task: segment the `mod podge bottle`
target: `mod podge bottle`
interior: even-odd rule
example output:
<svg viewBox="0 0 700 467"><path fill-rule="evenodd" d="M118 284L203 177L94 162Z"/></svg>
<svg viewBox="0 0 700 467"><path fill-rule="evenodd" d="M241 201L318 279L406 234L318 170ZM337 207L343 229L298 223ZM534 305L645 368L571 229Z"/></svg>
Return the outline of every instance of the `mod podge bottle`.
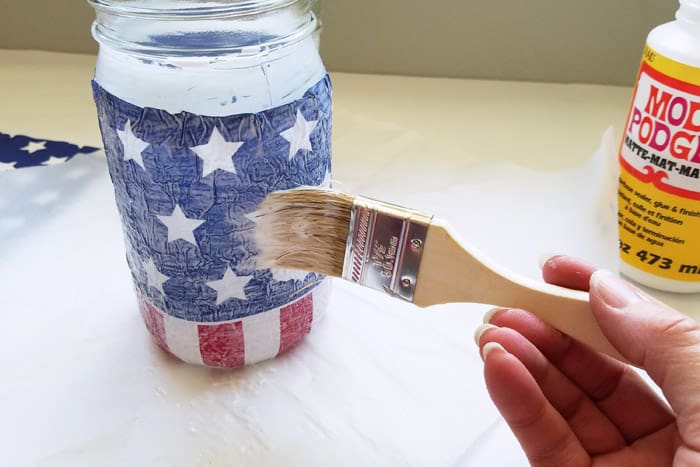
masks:
<svg viewBox="0 0 700 467"><path fill-rule="evenodd" d="M700 0L681 0L675 21L656 27L648 36L620 149L621 172L618 195L619 246L622 272L636 281L654 288L676 292L700 292Z"/></svg>
<svg viewBox="0 0 700 467"><path fill-rule="evenodd" d="M274 357L299 342L325 308L328 285L322 275L294 271L258 268L253 234L256 208L269 192L305 185L330 185L331 85L317 48L318 23L311 0L219 0L204 2L193 0L90 0L97 14L92 33L100 45L93 87L98 116L126 244L126 254L145 325L161 347L184 361L211 366L235 367Z"/></svg>

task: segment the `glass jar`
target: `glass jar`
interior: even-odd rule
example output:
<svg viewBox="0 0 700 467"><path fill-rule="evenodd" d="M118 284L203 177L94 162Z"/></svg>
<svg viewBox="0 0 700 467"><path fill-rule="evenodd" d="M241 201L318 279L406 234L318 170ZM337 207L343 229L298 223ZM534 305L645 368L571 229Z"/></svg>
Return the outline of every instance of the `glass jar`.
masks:
<svg viewBox="0 0 700 467"><path fill-rule="evenodd" d="M160 346L184 361L211 366L236 367L274 357L299 342L325 308L329 288L323 275L257 268L253 234L255 209L268 193L303 185L330 186L331 86L317 46L318 23L311 0L88 0L97 13L92 32L100 46L92 89L125 239L127 256L144 322Z"/></svg>

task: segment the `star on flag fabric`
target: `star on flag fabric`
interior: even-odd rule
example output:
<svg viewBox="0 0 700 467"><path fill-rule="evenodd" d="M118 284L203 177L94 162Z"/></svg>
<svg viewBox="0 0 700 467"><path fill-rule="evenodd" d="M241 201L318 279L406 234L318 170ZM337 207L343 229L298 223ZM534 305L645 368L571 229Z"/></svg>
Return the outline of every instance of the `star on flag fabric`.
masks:
<svg viewBox="0 0 700 467"><path fill-rule="evenodd" d="M237 366L276 356L308 333L314 316L320 310L316 296L325 278L319 274L257 268L253 236L255 210L269 192L302 186L328 185L330 179L331 87L328 75L296 101L257 113L215 117L183 112L172 114L160 109L139 107L115 97L93 82L93 90L116 201L123 224L127 255L145 324L160 346L186 361L215 366Z"/></svg>
<svg viewBox="0 0 700 467"><path fill-rule="evenodd" d="M100 148L86 146L80 146L63 141L43 140L23 135L11 135L0 131L0 172L28 167L53 165L66 162L78 154L87 154L95 152Z"/></svg>

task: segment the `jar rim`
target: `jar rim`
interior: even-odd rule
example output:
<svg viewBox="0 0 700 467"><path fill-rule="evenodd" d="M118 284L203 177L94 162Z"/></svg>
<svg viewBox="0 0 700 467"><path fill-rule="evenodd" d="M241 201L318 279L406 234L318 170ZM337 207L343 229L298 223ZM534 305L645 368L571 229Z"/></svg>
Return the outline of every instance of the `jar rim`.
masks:
<svg viewBox="0 0 700 467"><path fill-rule="evenodd" d="M210 18L235 17L261 13L286 7L296 3L308 3L311 7L318 0L221 0L213 2L207 2L197 6L190 1L186 2L190 5L186 7L178 6L179 2L162 3L158 6L135 6L121 0L86 0L95 10L102 10L108 13L126 16L146 18L158 18L162 19L173 18L195 18L199 19Z"/></svg>

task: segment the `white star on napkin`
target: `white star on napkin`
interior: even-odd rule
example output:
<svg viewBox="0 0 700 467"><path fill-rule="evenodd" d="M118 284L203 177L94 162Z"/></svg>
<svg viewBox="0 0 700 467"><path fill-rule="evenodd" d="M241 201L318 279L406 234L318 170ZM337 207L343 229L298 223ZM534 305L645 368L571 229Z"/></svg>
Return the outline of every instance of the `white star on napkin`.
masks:
<svg viewBox="0 0 700 467"><path fill-rule="evenodd" d="M289 156L290 161L297 153L301 148L312 152L312 146L310 140L310 136L317 125L318 120L307 121L303 116L297 109L295 125L279 134L290 143Z"/></svg>
<svg viewBox="0 0 700 467"><path fill-rule="evenodd" d="M191 148L203 161L202 178L219 169L236 174L236 170L233 161L234 154L243 146L244 142L229 142L225 140L215 126L206 145L195 146Z"/></svg>
<svg viewBox="0 0 700 467"><path fill-rule="evenodd" d="M150 144L136 137L132 131L130 120L127 120L123 130L117 130L118 136L123 145L124 161L132 160L144 169L145 169L142 157L142 153Z"/></svg>
<svg viewBox="0 0 700 467"><path fill-rule="evenodd" d="M243 216L253 223L256 224L258 223L259 219L264 213L260 210L256 210L248 213L244 213Z"/></svg>
<svg viewBox="0 0 700 467"><path fill-rule="evenodd" d="M321 188L330 189L332 185L331 171L326 171L324 178L320 184L319 187Z"/></svg>
<svg viewBox="0 0 700 467"><path fill-rule="evenodd" d="M170 216L157 216L160 221L168 228L168 243L178 239L182 239L197 246L194 234L194 230L207 221L204 220L194 219L186 217L180 206L176 204L175 208Z"/></svg>
<svg viewBox="0 0 700 467"><path fill-rule="evenodd" d="M209 282L206 284L217 292L217 298L216 305L219 305L232 298L242 299L246 299L244 288L250 281L253 276L237 276L232 269L228 268L224 274L223 278L219 280Z"/></svg>
<svg viewBox="0 0 700 467"><path fill-rule="evenodd" d="M149 259L148 261L143 264L144 269L146 273L148 286L151 286L157 288L164 295L163 285L169 278L169 277L161 273L157 268L153 260Z"/></svg>

